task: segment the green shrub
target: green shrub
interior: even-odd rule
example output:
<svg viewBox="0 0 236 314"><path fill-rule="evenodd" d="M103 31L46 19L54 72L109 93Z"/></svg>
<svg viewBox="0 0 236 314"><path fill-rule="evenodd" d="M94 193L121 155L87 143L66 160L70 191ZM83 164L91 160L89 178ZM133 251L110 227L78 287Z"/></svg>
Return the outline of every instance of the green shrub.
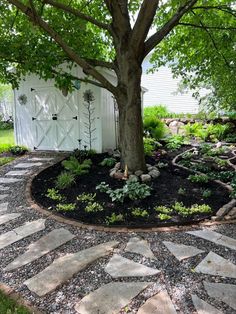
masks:
<svg viewBox="0 0 236 314"><path fill-rule="evenodd" d="M188 207L184 206L182 202L175 202L174 206L173 204L172 207L172 208L182 216L189 216L198 213L210 213L212 210L210 206L205 204L200 205L196 204L195 204L190 207Z"/></svg>
<svg viewBox="0 0 236 314"><path fill-rule="evenodd" d="M180 135L176 134L178 135L173 135L167 138L166 141L166 147L171 150L175 150L181 148L185 143L186 145L186 141L184 137L185 136Z"/></svg>
<svg viewBox="0 0 236 314"><path fill-rule="evenodd" d="M202 194L203 199L204 198L208 198L212 195L212 191L208 189L203 189L201 190Z"/></svg>
<svg viewBox="0 0 236 314"><path fill-rule="evenodd" d="M138 207L139 208L133 208L131 213L133 213L131 214L135 217L142 217L144 218L149 216L149 212L148 214L147 210L142 209Z"/></svg>
<svg viewBox="0 0 236 314"><path fill-rule="evenodd" d="M161 119L162 118L182 118L186 115L182 113L175 113L169 112L166 106L164 105L156 105L154 106L149 106L144 108L144 117L150 116L157 117ZM192 118L192 115L191 116Z"/></svg>
<svg viewBox="0 0 236 314"><path fill-rule="evenodd" d="M169 214L172 213L172 209L169 208L165 206L155 206L154 209L157 213L158 212L165 214Z"/></svg>
<svg viewBox="0 0 236 314"><path fill-rule="evenodd" d="M104 207L98 203L96 202L89 202L86 206L84 210L86 210L84 211L89 213L93 212L100 212L104 210Z"/></svg>
<svg viewBox="0 0 236 314"><path fill-rule="evenodd" d="M210 172L208 173L209 177L210 177L214 180L219 180L224 182L228 182L234 177L235 173L234 171L222 171L218 172Z"/></svg>
<svg viewBox="0 0 236 314"><path fill-rule="evenodd" d="M86 159L81 163L79 163L78 159L74 156L70 156L69 160L64 160L62 163L63 167L67 170L69 171L76 176L80 176L81 175L86 174L88 173L91 166L92 162L90 159Z"/></svg>
<svg viewBox="0 0 236 314"><path fill-rule="evenodd" d="M111 216L106 216L106 221L105 219L107 225L113 224L117 222L121 222L125 219L124 218L122 214L117 214L117 215L114 213L113 212Z"/></svg>
<svg viewBox="0 0 236 314"><path fill-rule="evenodd" d="M57 176L56 183L56 187L61 190L61 189L65 189L71 186L75 183L75 175L69 172L65 171L62 172L62 173Z"/></svg>
<svg viewBox="0 0 236 314"><path fill-rule="evenodd" d="M146 156L152 156L155 150L155 145L156 147L155 143L156 143L155 139L147 137L145 137L143 138L144 146L144 152Z"/></svg>
<svg viewBox="0 0 236 314"><path fill-rule="evenodd" d="M172 218L170 215L162 213L159 213L157 216L161 221L166 220L168 220Z"/></svg>
<svg viewBox="0 0 236 314"><path fill-rule="evenodd" d="M144 118L144 131L146 134L150 134L154 139L159 140L164 137L165 131L165 124L156 117L150 116L148 116Z"/></svg>
<svg viewBox="0 0 236 314"><path fill-rule="evenodd" d="M96 193L92 194L93 193L84 193L80 194L78 197L77 195L77 200L84 203L93 202L96 197Z"/></svg>
<svg viewBox="0 0 236 314"><path fill-rule="evenodd" d="M63 204L59 203L58 205L57 203L56 210L59 211L68 212L73 211L75 210L75 206L77 206L73 203Z"/></svg>
<svg viewBox="0 0 236 314"><path fill-rule="evenodd" d="M59 192L59 191L54 188L50 188L52 189L48 189L47 192L46 197L47 197L55 201L63 201L65 199L64 196L62 196Z"/></svg>
<svg viewBox="0 0 236 314"><path fill-rule="evenodd" d="M106 166L111 167L115 165L116 161L116 159L112 157L108 158L104 158L102 162L99 164L102 166Z"/></svg>
<svg viewBox="0 0 236 314"><path fill-rule="evenodd" d="M10 152L14 155L19 156L25 154L28 150L25 146L21 146L15 145L17 146L11 146L9 149Z"/></svg>
<svg viewBox="0 0 236 314"><path fill-rule="evenodd" d="M207 183L209 181L209 177L207 175L203 174L195 174L193 175L189 175L188 180L194 183Z"/></svg>

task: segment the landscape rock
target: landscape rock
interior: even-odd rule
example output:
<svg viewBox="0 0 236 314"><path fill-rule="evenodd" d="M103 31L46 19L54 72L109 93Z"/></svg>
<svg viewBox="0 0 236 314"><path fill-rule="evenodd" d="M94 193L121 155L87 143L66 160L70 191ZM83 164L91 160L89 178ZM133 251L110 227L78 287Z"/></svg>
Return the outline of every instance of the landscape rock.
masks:
<svg viewBox="0 0 236 314"><path fill-rule="evenodd" d="M198 297L197 295L191 295L194 306L198 314L222 314L224 313L218 310L214 307Z"/></svg>
<svg viewBox="0 0 236 314"><path fill-rule="evenodd" d="M216 216L222 217L226 215L234 206L235 208L236 202L236 200L234 199L232 200L228 203L223 206L217 211Z"/></svg>
<svg viewBox="0 0 236 314"><path fill-rule="evenodd" d="M151 175L147 174L142 174L141 177L141 181L145 183L146 182L150 182L152 178Z"/></svg>
<svg viewBox="0 0 236 314"><path fill-rule="evenodd" d="M156 170L158 169L154 169L150 171L149 174L153 179L154 177L154 179L159 177L160 175L160 171Z"/></svg>
<svg viewBox="0 0 236 314"><path fill-rule="evenodd" d="M126 252L130 252L139 254L151 259L156 259L155 255L153 253L150 248L150 246L147 240L144 240L137 237L134 237L130 239L125 249Z"/></svg>
<svg viewBox="0 0 236 314"><path fill-rule="evenodd" d="M137 170L137 172L136 170L134 174L139 177L140 176L144 173L143 172L142 170Z"/></svg>
<svg viewBox="0 0 236 314"><path fill-rule="evenodd" d="M164 244L173 255L180 261L191 257L204 252L204 251L197 248L193 246L189 246L181 244L177 244L172 242L167 241L163 241Z"/></svg>

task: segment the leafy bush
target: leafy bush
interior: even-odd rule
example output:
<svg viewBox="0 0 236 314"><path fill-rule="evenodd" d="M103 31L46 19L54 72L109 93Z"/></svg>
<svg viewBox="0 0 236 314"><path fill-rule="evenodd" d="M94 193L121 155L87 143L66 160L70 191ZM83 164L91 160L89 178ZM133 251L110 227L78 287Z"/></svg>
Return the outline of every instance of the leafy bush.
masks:
<svg viewBox="0 0 236 314"><path fill-rule="evenodd" d="M104 158L102 162L99 164L102 166L106 166L111 167L115 165L116 161L116 159L112 157L108 158Z"/></svg>
<svg viewBox="0 0 236 314"><path fill-rule="evenodd" d="M203 163L195 163L197 164L192 164L191 167L192 169L197 171L205 173L209 173L211 170L210 166L206 165Z"/></svg>
<svg viewBox="0 0 236 314"><path fill-rule="evenodd" d="M232 198L236 198L236 174L231 181L231 183L230 184L233 190L230 195Z"/></svg>
<svg viewBox="0 0 236 314"><path fill-rule="evenodd" d="M104 182L103 182L96 187L98 191L107 193L114 202L119 202L123 203L125 198L128 198L132 200L141 199L143 199L150 195L151 188L148 185L140 183L140 182L132 180L128 180L125 185L121 188L120 188L113 190L109 187L109 185Z"/></svg>
<svg viewBox="0 0 236 314"><path fill-rule="evenodd" d="M76 176L80 176L81 175L86 174L88 173L91 166L92 162L90 159L86 159L81 163L79 163L78 159L74 156L70 156L69 160L64 160L62 163L63 167L67 170L69 171Z"/></svg>
<svg viewBox="0 0 236 314"><path fill-rule="evenodd" d="M169 166L168 163L160 162L159 161L156 165L156 167L160 168L158 169L167 168Z"/></svg>
<svg viewBox="0 0 236 314"><path fill-rule="evenodd" d="M96 202L89 202L86 206L84 210L89 213L92 212L100 212L104 210L104 207L98 203Z"/></svg>
<svg viewBox="0 0 236 314"><path fill-rule="evenodd" d="M144 118L144 132L149 135L151 135L154 139L159 140L164 137L165 131L165 124L156 117L152 116L148 117L150 116Z"/></svg>
<svg viewBox="0 0 236 314"><path fill-rule="evenodd" d="M234 171L222 171L218 172L212 172L208 173L209 177L210 177L214 180L219 180L224 182L228 182L234 177L235 173Z"/></svg>
<svg viewBox="0 0 236 314"><path fill-rule="evenodd" d="M50 188L52 189L48 189L47 192L46 197L47 197L55 201L63 201L65 199L64 196L62 196L59 192L59 191L54 188Z"/></svg>
<svg viewBox="0 0 236 314"><path fill-rule="evenodd" d="M80 194L78 197L77 195L77 200L84 203L93 202L96 196L96 193L92 194L93 193L84 193Z"/></svg>
<svg viewBox="0 0 236 314"><path fill-rule="evenodd" d="M194 175L189 175L188 180L194 183L207 183L209 181L209 177L207 175L203 174L196 174Z"/></svg>
<svg viewBox="0 0 236 314"><path fill-rule="evenodd" d="M178 149L185 144L186 144L186 140L185 140L184 136L180 135L176 134L178 135L173 135L171 136L166 139L166 144L167 142L166 147L169 149L174 150Z"/></svg>
<svg viewBox="0 0 236 314"><path fill-rule="evenodd" d="M142 217L144 218L149 216L149 213L147 212L148 211L140 208L133 208L132 211L132 215L135 217Z"/></svg>
<svg viewBox="0 0 236 314"><path fill-rule="evenodd" d="M185 116L183 113L175 113L169 112L166 106L164 105L156 105L154 106L149 106L144 108L144 117L151 116L161 118L181 118Z"/></svg>
<svg viewBox="0 0 236 314"><path fill-rule="evenodd" d="M156 143L155 139L148 137L144 137L143 139L144 145L144 149L145 155L150 156L152 156L153 155L156 148Z"/></svg>
<svg viewBox="0 0 236 314"><path fill-rule="evenodd" d="M212 195L212 191L209 189L203 189L201 190L202 194L203 199L204 198L208 198Z"/></svg>
<svg viewBox="0 0 236 314"><path fill-rule="evenodd" d="M168 220L172 218L170 215L162 213L159 213L157 216L161 221L166 220Z"/></svg>
<svg viewBox="0 0 236 314"><path fill-rule="evenodd" d="M172 213L172 209L169 208L165 206L155 206L154 209L156 212L161 212L159 213L167 214Z"/></svg>
<svg viewBox="0 0 236 314"><path fill-rule="evenodd" d="M11 146L9 150L12 154L17 156L25 154L28 150L25 146L21 146L15 145L17 146Z"/></svg>
<svg viewBox="0 0 236 314"><path fill-rule="evenodd" d="M57 203L56 210L59 211L68 212L73 211L75 210L75 206L77 206L73 203L63 204L59 203L58 205Z"/></svg>
<svg viewBox="0 0 236 314"><path fill-rule="evenodd" d="M74 174L73 174L69 172L65 171L61 173L57 176L56 183L56 187L61 190L69 187L75 183L75 178Z"/></svg>
<svg viewBox="0 0 236 314"><path fill-rule="evenodd" d="M178 190L177 194L178 192L178 194L183 196L186 195L186 189L185 188L181 188L181 186Z"/></svg>
<svg viewBox="0 0 236 314"><path fill-rule="evenodd" d="M125 219L124 218L122 214L115 215L117 214L113 213L112 214L111 216L106 216L106 220L105 220L108 225L113 224L117 222L121 222Z"/></svg>
<svg viewBox="0 0 236 314"><path fill-rule="evenodd" d="M175 203L172 207L173 209L181 215L183 216L187 216L192 215L198 213L210 213L212 210L210 206L205 204L200 205L196 204L195 204L190 207L185 207L182 202L175 202Z"/></svg>

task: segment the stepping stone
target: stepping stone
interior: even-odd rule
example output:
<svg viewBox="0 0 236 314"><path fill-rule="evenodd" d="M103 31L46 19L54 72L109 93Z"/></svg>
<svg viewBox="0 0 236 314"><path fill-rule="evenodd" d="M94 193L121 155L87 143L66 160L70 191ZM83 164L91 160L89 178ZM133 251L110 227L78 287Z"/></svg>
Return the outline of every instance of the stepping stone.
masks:
<svg viewBox="0 0 236 314"><path fill-rule="evenodd" d="M55 158L47 158L41 157L43 158L39 157L35 157L28 159L29 162L36 161L50 161L54 159Z"/></svg>
<svg viewBox="0 0 236 314"><path fill-rule="evenodd" d="M125 249L126 252L128 252L140 254L148 258L152 259L156 259L155 255L153 254L147 241L139 238L138 237L134 237L130 239Z"/></svg>
<svg viewBox="0 0 236 314"><path fill-rule="evenodd" d="M227 236L225 236L219 233L213 231L207 230L196 230L198 231L193 231L187 232L187 233L204 239L212 242L218 245L222 245L231 249L232 249L236 250L236 240Z"/></svg>
<svg viewBox="0 0 236 314"><path fill-rule="evenodd" d="M80 302L75 305L75 310L80 314L116 314L120 313L120 310L132 301L132 299L138 295L142 291L153 283L151 282L112 282L103 286L92 292L83 298Z"/></svg>
<svg viewBox="0 0 236 314"><path fill-rule="evenodd" d="M138 263L123 257L117 254L115 254L110 260L106 267L105 266L105 271L110 274L113 278L126 277L139 277L155 275L161 272L159 271L161 270L154 269Z"/></svg>
<svg viewBox="0 0 236 314"><path fill-rule="evenodd" d="M0 178L0 184L9 184L16 183L22 181L22 179L11 178L1 177Z"/></svg>
<svg viewBox="0 0 236 314"><path fill-rule="evenodd" d="M187 246L187 245L172 243L174 242L163 241L164 244L171 253L180 261L191 257L204 252L204 251L197 248L193 246Z"/></svg>
<svg viewBox="0 0 236 314"><path fill-rule="evenodd" d="M0 203L0 213L7 211L8 205L7 201L6 203Z"/></svg>
<svg viewBox="0 0 236 314"><path fill-rule="evenodd" d="M23 163L20 163L14 166L14 168L30 168L43 165L41 162L30 163L29 161L29 163L27 162Z"/></svg>
<svg viewBox="0 0 236 314"><path fill-rule="evenodd" d="M196 272L207 274L215 276L220 276L232 278L236 278L236 265L235 265L229 261L218 255L212 252L210 252L195 269Z"/></svg>
<svg viewBox="0 0 236 314"><path fill-rule="evenodd" d="M162 291L150 298L140 307L137 313L138 314L177 314L177 313L169 296L166 290Z"/></svg>
<svg viewBox="0 0 236 314"><path fill-rule="evenodd" d="M78 252L73 254L68 254L55 260L54 262L42 271L33 277L24 282L24 283L31 291L35 293L39 296L43 296L57 288L60 285L71 278L80 271L84 269L90 264L98 259L107 255L120 243L116 241L112 241L110 242L104 243Z"/></svg>
<svg viewBox="0 0 236 314"><path fill-rule="evenodd" d="M3 200L9 196L9 194L3 194L1 195L0 193L0 201Z"/></svg>
<svg viewBox="0 0 236 314"><path fill-rule="evenodd" d="M0 217L0 225L4 224L10 221L20 217L22 215L18 213L10 213L12 214L8 214L2 215Z"/></svg>
<svg viewBox="0 0 236 314"><path fill-rule="evenodd" d="M22 176L26 175L30 173L28 170L16 170L14 171L9 171L7 174L6 172L6 176Z"/></svg>
<svg viewBox="0 0 236 314"><path fill-rule="evenodd" d="M9 190L9 187L5 187L1 185L0 186L0 191L5 191Z"/></svg>
<svg viewBox="0 0 236 314"><path fill-rule="evenodd" d="M220 311L208 303L201 299L196 295L191 295L192 299L192 301L196 310L198 314L222 314L224 313Z"/></svg>
<svg viewBox="0 0 236 314"><path fill-rule="evenodd" d="M1 249L18 241L30 235L45 229L45 219L41 219L30 222L28 222L21 226L12 230L4 234L0 235L0 249Z"/></svg>
<svg viewBox="0 0 236 314"><path fill-rule="evenodd" d="M26 252L20 256L16 258L16 259L5 267L4 271L9 271L23 266L41 257L65 243L69 241L74 238L74 235L73 235L67 230L63 228L59 229L56 229L52 231L48 234L37 241L37 242L30 244Z"/></svg>
<svg viewBox="0 0 236 314"><path fill-rule="evenodd" d="M204 282L204 286L209 296L218 300L222 301L228 305L236 311L236 285L231 284L213 283L208 282Z"/></svg>

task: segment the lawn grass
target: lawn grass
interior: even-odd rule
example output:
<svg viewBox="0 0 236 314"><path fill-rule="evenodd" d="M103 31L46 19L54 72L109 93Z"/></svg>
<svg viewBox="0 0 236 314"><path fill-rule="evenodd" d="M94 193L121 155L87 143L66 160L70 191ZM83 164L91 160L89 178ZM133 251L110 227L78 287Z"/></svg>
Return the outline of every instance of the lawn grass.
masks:
<svg viewBox="0 0 236 314"><path fill-rule="evenodd" d="M3 145L15 145L14 138L14 133L13 129L8 129L10 130L0 130L0 148Z"/></svg>
<svg viewBox="0 0 236 314"><path fill-rule="evenodd" d="M3 314L30 314L31 312L23 306L22 305L18 305L17 302L12 299L4 294L1 290L0 292L0 313Z"/></svg>
<svg viewBox="0 0 236 314"><path fill-rule="evenodd" d="M0 166L2 166L14 160L16 158L12 157L0 157Z"/></svg>

